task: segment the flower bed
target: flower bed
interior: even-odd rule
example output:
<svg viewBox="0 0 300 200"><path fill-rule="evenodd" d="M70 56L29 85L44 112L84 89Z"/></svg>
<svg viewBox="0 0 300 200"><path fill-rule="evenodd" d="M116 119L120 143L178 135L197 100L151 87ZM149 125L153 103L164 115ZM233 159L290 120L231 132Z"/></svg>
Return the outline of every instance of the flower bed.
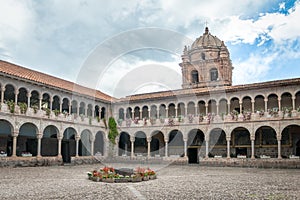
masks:
<svg viewBox="0 0 300 200"><path fill-rule="evenodd" d="M94 170L90 172L87 173L89 179L96 182L116 183L137 182L152 180L156 179L158 177L157 176L155 171L148 168L147 169L138 167L139 168L133 169L125 168L119 169L115 169L112 167L105 167L98 170Z"/></svg>

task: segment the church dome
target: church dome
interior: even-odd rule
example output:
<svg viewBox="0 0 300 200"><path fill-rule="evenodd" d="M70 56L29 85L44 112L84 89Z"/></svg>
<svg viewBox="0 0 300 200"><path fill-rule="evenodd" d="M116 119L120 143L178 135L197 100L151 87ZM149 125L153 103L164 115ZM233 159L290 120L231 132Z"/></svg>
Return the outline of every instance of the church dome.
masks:
<svg viewBox="0 0 300 200"><path fill-rule="evenodd" d="M191 49L204 48L206 47L219 48L222 46L222 41L218 38L215 36L211 35L207 27L206 26L205 31L202 36L201 36L194 41L191 47Z"/></svg>

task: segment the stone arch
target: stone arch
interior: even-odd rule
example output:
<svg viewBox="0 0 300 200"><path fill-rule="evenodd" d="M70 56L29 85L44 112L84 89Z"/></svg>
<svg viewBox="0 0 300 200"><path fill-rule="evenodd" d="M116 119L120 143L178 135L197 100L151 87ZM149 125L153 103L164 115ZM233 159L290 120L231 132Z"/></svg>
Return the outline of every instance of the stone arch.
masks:
<svg viewBox="0 0 300 200"><path fill-rule="evenodd" d="M61 150L63 161L67 163L71 162L71 156L75 156L76 154L76 142L75 140L77 132L76 131L73 127L69 127L65 129L63 134L63 138L61 146Z"/></svg>
<svg viewBox="0 0 300 200"><path fill-rule="evenodd" d="M147 107L146 105L142 107L142 119L147 118L148 120L149 116L149 112L148 105Z"/></svg>
<svg viewBox="0 0 300 200"><path fill-rule="evenodd" d="M95 105L94 109L95 108L94 112L95 118L96 116L99 120L100 118L100 109L99 105ZM124 120L124 115L123 117ZM124 112L122 113L124 114ZM123 109L123 111L124 111L124 110Z"/></svg>
<svg viewBox="0 0 300 200"><path fill-rule="evenodd" d="M129 156L131 151L131 146L130 135L126 132L123 131L120 133L118 146L119 148L119 156Z"/></svg>
<svg viewBox="0 0 300 200"><path fill-rule="evenodd" d="M223 115L227 115L228 113L227 99L223 98L219 101L219 112L222 116L223 113Z"/></svg>
<svg viewBox="0 0 300 200"><path fill-rule="evenodd" d="M79 115L85 115L86 114L85 112L86 108L85 110L86 106L85 102L80 102L79 107Z"/></svg>
<svg viewBox="0 0 300 200"><path fill-rule="evenodd" d="M70 113L69 106L70 104L70 100L69 99L65 97L64 99L63 97L62 106L62 112L65 113Z"/></svg>
<svg viewBox="0 0 300 200"><path fill-rule="evenodd" d="M105 107L101 107L101 114L100 118L102 119L106 117L106 108Z"/></svg>
<svg viewBox="0 0 300 200"><path fill-rule="evenodd" d="M262 95L257 95L254 99L255 103L254 104L254 110L257 111L265 111L265 104L264 99L266 98Z"/></svg>
<svg viewBox="0 0 300 200"><path fill-rule="evenodd" d="M216 105L217 103L215 99L210 99L208 102L208 113L212 113L216 114L217 112L217 106Z"/></svg>
<svg viewBox="0 0 300 200"><path fill-rule="evenodd" d="M159 118L166 118L167 117L166 114L166 105L165 104L161 104L159 107Z"/></svg>
<svg viewBox="0 0 300 200"><path fill-rule="evenodd" d="M87 109L87 116L92 117L93 115L93 105L92 104L88 104Z"/></svg>
<svg viewBox="0 0 300 200"><path fill-rule="evenodd" d="M89 156L93 155L92 148L92 142L94 142L93 140L93 136L90 130L86 129L82 131L80 136L79 149L79 156Z"/></svg>
<svg viewBox="0 0 300 200"><path fill-rule="evenodd" d="M134 145L134 153L139 154L137 155L142 155L146 156L147 152L147 148L148 146L146 133L142 131L139 131L134 134L135 138Z"/></svg>
<svg viewBox="0 0 300 200"><path fill-rule="evenodd" d="M157 113L157 106L155 105L151 105L150 116L150 118L155 119L157 119L158 118Z"/></svg>
<svg viewBox="0 0 300 200"><path fill-rule="evenodd" d="M287 158L291 155L300 156L300 126L297 124L290 124L284 128L281 134L282 156L283 158Z"/></svg>
<svg viewBox="0 0 300 200"><path fill-rule="evenodd" d="M124 109L123 108L119 108L119 117L117 118L124 120L125 120L124 115Z"/></svg>
<svg viewBox="0 0 300 200"><path fill-rule="evenodd" d="M291 93L287 92L286 92L282 94L281 97L281 107L283 111L284 109L282 108L290 108L294 107L292 105L292 97Z"/></svg>
<svg viewBox="0 0 300 200"><path fill-rule="evenodd" d="M57 127L53 125L48 125L43 131L43 137L41 141L41 155L44 156L57 156L58 154L58 142L57 138L59 134L59 131Z"/></svg>
<svg viewBox="0 0 300 200"><path fill-rule="evenodd" d="M151 134L151 140L150 144L151 150L150 148L151 156L158 156L158 154L161 158L164 154L165 146L164 134L160 131L156 130L158 131L153 131Z"/></svg>
<svg viewBox="0 0 300 200"><path fill-rule="evenodd" d="M255 132L255 145L261 147L255 149L256 154L261 155L266 155L268 156L277 157L277 135L275 129L269 126L260 126Z"/></svg>
<svg viewBox="0 0 300 200"><path fill-rule="evenodd" d="M126 110L126 118L128 119L132 119L132 108L130 107L129 106Z"/></svg>
<svg viewBox="0 0 300 200"><path fill-rule="evenodd" d="M50 95L47 93L43 93L42 98L42 108L49 108L50 110Z"/></svg>
<svg viewBox="0 0 300 200"><path fill-rule="evenodd" d="M7 84L5 85L4 98L5 101L13 101L14 103L15 99L15 89L16 87L12 84L8 83L10 84Z"/></svg>
<svg viewBox="0 0 300 200"><path fill-rule="evenodd" d="M33 107L34 107L38 108L39 106L39 99L40 93L38 91L34 90L31 91L30 101L30 105L28 106Z"/></svg>
<svg viewBox="0 0 300 200"><path fill-rule="evenodd" d="M94 147L94 155L101 156L105 155L104 154L104 144L105 146L104 142L105 134L103 131L98 131L95 136Z"/></svg>
<svg viewBox="0 0 300 200"><path fill-rule="evenodd" d="M27 105L27 100L28 100L27 96L28 92L26 88L22 87L20 88L19 89L17 101L19 103L26 103Z"/></svg>
<svg viewBox="0 0 300 200"><path fill-rule="evenodd" d="M232 147L231 152L232 156L244 155L248 157L251 155L251 138L250 133L248 129L244 127L237 127L231 131L231 139Z"/></svg>
<svg viewBox="0 0 300 200"><path fill-rule="evenodd" d="M272 110L277 109L278 111L278 96L275 94L273 93L268 96L267 108L268 110Z"/></svg>
<svg viewBox="0 0 300 200"><path fill-rule="evenodd" d="M195 110L195 103L192 101L190 101L187 105L187 115L196 115Z"/></svg>
<svg viewBox="0 0 300 200"><path fill-rule="evenodd" d="M137 119L135 118L140 119L140 107L138 106L137 105L134 109L134 119Z"/></svg>
<svg viewBox="0 0 300 200"><path fill-rule="evenodd" d="M185 104L182 102L180 102L179 104L178 102L177 111L178 116L180 116L180 115L184 117L186 115L185 110Z"/></svg>
<svg viewBox="0 0 300 200"><path fill-rule="evenodd" d="M33 157L37 155L37 135L39 132L39 131L36 125L32 123L28 122L27 122L23 124L22 124L19 130L19 133L17 141L17 155L21 157L22 153L31 153Z"/></svg>
<svg viewBox="0 0 300 200"><path fill-rule="evenodd" d="M77 113L78 105L78 104L76 100L72 100L71 105L71 114L79 114Z"/></svg>
<svg viewBox="0 0 300 200"><path fill-rule="evenodd" d="M252 100L250 96L245 96L244 98L243 96L242 103L242 110L245 112L252 112L252 104L251 100Z"/></svg>
<svg viewBox="0 0 300 200"><path fill-rule="evenodd" d="M52 110L60 110L60 97L57 95L56 94L53 98L52 105Z"/></svg>
<svg viewBox="0 0 300 200"><path fill-rule="evenodd" d="M241 112L239 102L239 98L237 97L232 97L230 100L230 112L232 112L234 110L238 112L239 114Z"/></svg>
<svg viewBox="0 0 300 200"><path fill-rule="evenodd" d="M199 115L203 115L203 116L207 114L206 111L206 109L205 104L206 104L204 100L200 100L199 102L198 100L198 113Z"/></svg>
<svg viewBox="0 0 300 200"><path fill-rule="evenodd" d="M209 157L211 157L215 155L221 156L225 157L226 155L226 144L227 146L226 134L224 130L220 128L213 128L209 133L209 148L210 150Z"/></svg>
<svg viewBox="0 0 300 200"><path fill-rule="evenodd" d="M300 91L299 91L295 93L295 105L296 109L299 109L300 111Z"/></svg>
<svg viewBox="0 0 300 200"><path fill-rule="evenodd" d="M176 129L171 131L170 130L168 137L169 138L168 143L169 150L169 155L172 155L183 156L184 152L183 145L184 145L183 140L183 136L182 132Z"/></svg>
<svg viewBox="0 0 300 200"><path fill-rule="evenodd" d="M12 125L9 121L2 119L0 119L0 139L1 143L0 148L0 152L4 152L8 155L6 156L11 156L12 154L13 148L13 144L12 135L14 130Z"/></svg>
<svg viewBox="0 0 300 200"><path fill-rule="evenodd" d="M168 116L172 117L176 117L176 113L175 108L176 107L174 103L170 103L168 106Z"/></svg>

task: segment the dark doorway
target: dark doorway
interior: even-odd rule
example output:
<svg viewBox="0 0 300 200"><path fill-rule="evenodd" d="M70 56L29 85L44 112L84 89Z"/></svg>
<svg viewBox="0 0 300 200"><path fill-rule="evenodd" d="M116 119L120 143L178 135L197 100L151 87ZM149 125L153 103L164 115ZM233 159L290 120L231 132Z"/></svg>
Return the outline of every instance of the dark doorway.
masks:
<svg viewBox="0 0 300 200"><path fill-rule="evenodd" d="M66 163L70 163L71 161L70 146L69 141L62 141L62 154L63 162Z"/></svg>
<svg viewBox="0 0 300 200"><path fill-rule="evenodd" d="M191 163L198 163L198 149L196 148L188 148L188 162Z"/></svg>
<svg viewBox="0 0 300 200"><path fill-rule="evenodd" d="M247 148L236 148L236 155L243 155L247 156Z"/></svg>
<svg viewBox="0 0 300 200"><path fill-rule="evenodd" d="M296 156L300 156L300 139L296 144Z"/></svg>

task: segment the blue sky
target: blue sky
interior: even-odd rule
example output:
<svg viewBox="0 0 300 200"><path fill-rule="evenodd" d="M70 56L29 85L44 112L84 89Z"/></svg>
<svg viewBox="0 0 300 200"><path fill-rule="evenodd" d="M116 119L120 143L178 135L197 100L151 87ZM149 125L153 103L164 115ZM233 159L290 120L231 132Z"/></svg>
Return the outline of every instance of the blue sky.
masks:
<svg viewBox="0 0 300 200"><path fill-rule="evenodd" d="M0 59L11 62L100 90L111 95L119 97L131 94L169 89L177 89L181 87L181 70L178 65L184 45L188 45L198 37L203 34L206 21L212 34L224 41L230 52L234 68L233 75L233 85L300 77L300 28L299 24L300 14L300 1L261 0L228 0L220 1L216 0L204 1L195 0L127 1L78 0L62 1L57 0L31 1L11 1L0 1ZM94 64L87 66L94 55Z"/></svg>

